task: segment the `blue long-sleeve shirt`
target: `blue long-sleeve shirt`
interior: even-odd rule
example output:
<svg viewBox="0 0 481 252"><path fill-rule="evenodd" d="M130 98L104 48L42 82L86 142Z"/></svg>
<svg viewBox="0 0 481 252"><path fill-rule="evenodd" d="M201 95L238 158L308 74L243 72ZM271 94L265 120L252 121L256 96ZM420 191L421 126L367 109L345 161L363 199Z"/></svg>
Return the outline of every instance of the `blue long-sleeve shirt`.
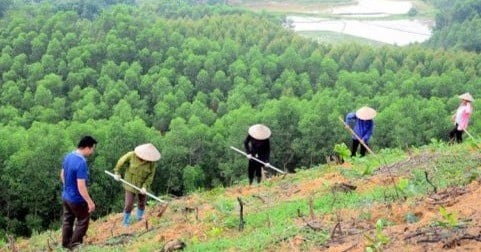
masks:
<svg viewBox="0 0 481 252"><path fill-rule="evenodd" d="M350 125L354 120L355 124L354 127L354 132L366 143L368 142L373 132L374 126L374 121L372 120L362 120L356 117L355 113L351 112L346 115L346 119L345 120L346 124ZM353 134L352 139L357 139Z"/></svg>

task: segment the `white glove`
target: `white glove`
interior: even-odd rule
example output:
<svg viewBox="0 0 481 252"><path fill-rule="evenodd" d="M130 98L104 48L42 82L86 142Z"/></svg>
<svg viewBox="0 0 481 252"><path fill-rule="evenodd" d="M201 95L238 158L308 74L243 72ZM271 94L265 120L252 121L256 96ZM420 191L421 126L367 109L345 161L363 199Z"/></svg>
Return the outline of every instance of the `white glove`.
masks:
<svg viewBox="0 0 481 252"><path fill-rule="evenodd" d="M247 158L250 159L252 159L252 155L251 154L247 154Z"/></svg>
<svg viewBox="0 0 481 252"><path fill-rule="evenodd" d="M271 166L270 163L265 163L265 167L270 167Z"/></svg>
<svg viewBox="0 0 481 252"><path fill-rule="evenodd" d="M147 193L146 188L142 187L144 188L141 188L140 193L144 195Z"/></svg>
<svg viewBox="0 0 481 252"><path fill-rule="evenodd" d="M116 173L114 176L114 178L116 181L120 181L121 177L120 175Z"/></svg>

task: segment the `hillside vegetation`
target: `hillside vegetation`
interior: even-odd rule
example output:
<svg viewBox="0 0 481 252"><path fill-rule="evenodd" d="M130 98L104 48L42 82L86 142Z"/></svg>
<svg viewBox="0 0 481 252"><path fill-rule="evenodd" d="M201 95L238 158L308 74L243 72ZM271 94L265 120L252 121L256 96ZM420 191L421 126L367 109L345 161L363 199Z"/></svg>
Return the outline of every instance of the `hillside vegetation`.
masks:
<svg viewBox="0 0 481 252"><path fill-rule="evenodd" d="M434 35L427 44L436 48L446 48L470 51L481 52L481 17L481 2L474 0L462 1L428 0L439 8L439 11L436 15L436 23Z"/></svg>
<svg viewBox="0 0 481 252"><path fill-rule="evenodd" d="M283 28L280 17L264 13L258 14L224 5L206 5L191 1L142 1L139 5L127 4L103 5L93 13L79 5L56 6L50 1L15 1L0 19L0 136L2 140L0 147L0 239L5 242L7 235L26 236L46 230L58 228L61 212L59 171L63 155L72 150L81 135L93 135L99 142L96 154L89 162L92 180L90 191L98 206L93 218L97 219L122 210L122 188L104 174L104 170L111 170L119 157L142 142L153 142L162 153L152 190L154 194L180 196L199 190L227 187L238 184L245 175L246 161L228 148L232 145L240 148L250 125L261 122L269 126L273 132L271 164L290 172L299 171L324 164L326 155L332 154L334 145L351 140L337 118L364 105L370 105L379 111L374 136L370 144L374 150L426 145L433 139L444 139L451 126L450 118L459 102L457 95L469 91L476 97L480 96L481 57L473 52L427 49L421 46L403 48L391 47L373 47L357 44L332 45L315 43ZM470 130L474 135L481 130L479 112L475 109Z"/></svg>
<svg viewBox="0 0 481 252"><path fill-rule="evenodd" d="M466 250L479 248L481 215L479 211L481 191L479 145L467 140L468 144L451 146L436 142L421 148L411 148L407 152L391 149L363 158L348 159L346 163L323 165L284 176L271 177L258 186L247 186L245 181L236 186L225 188L220 187L206 192L195 192L180 198L172 198L166 210L153 202L147 207L148 216L145 221L139 222L128 228L121 227L121 214L114 214L99 219L92 223L84 244L79 251L160 251L167 244L177 241L185 242L185 251L416 251L437 251L447 248ZM60 231L50 231L33 236L30 240L19 240L11 244L21 251L50 251L59 249ZM240 205L242 201L244 223L240 223Z"/></svg>

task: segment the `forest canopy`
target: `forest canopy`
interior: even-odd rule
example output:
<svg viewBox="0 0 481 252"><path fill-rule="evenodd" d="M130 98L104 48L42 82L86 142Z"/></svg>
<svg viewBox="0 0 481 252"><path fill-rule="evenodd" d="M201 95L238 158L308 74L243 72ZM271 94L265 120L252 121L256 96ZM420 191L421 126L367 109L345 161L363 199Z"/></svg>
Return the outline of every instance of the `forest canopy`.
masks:
<svg viewBox="0 0 481 252"><path fill-rule="evenodd" d="M474 0L458 0L454 1L442 0L428 0L431 2L439 9L435 19L435 29L432 37L427 44L436 48L450 48L469 51L481 52L481 2Z"/></svg>
<svg viewBox="0 0 481 252"><path fill-rule="evenodd" d="M419 45L402 48L389 46L375 48L358 44L318 44L283 28L280 23L281 18L263 13L257 14L223 5L191 5L177 1L156 1L135 5L127 1L84 1L101 5L95 12L83 12L73 6L54 5L49 1L34 1L9 8L0 20L0 136L2 140L0 147L0 232L24 235L58 226L61 214L59 173L63 156L74 148L82 135L93 135L99 142L95 155L89 159L92 197L99 203L94 218L122 210L122 188L104 174L104 170L111 170L120 156L141 143L152 142L162 152L152 189L154 193L182 195L192 191L239 183L245 177L247 160L228 149L231 145L241 148L249 125L262 122L271 128L271 164L291 172L315 166L325 161L325 156L332 153L335 144L349 141L350 137L337 118L366 104L379 111L371 144L374 150L424 145L435 139L446 139L447 132L452 126L450 119L459 102L457 95L468 91L478 98L481 66L481 59L477 53L428 48ZM478 113L476 109L473 118L473 131L480 130Z"/></svg>

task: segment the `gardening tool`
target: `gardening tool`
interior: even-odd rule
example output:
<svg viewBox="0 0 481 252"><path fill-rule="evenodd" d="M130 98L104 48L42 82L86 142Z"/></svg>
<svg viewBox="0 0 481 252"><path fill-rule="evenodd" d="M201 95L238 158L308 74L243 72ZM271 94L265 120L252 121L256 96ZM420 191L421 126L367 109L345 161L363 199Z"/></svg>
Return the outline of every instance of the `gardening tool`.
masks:
<svg viewBox="0 0 481 252"><path fill-rule="evenodd" d="M162 203L169 204L167 203L169 202L162 200L154 195L148 192L146 192L146 195ZM123 183L127 185L132 187L140 192L141 190L142 189L128 182L121 178L119 180ZM114 178L115 178L115 174L112 173L106 170L105 169L105 173Z"/></svg>
<svg viewBox="0 0 481 252"><path fill-rule="evenodd" d="M465 129L464 128L464 132L466 132L468 136L474 140L477 140Z"/></svg>
<svg viewBox="0 0 481 252"><path fill-rule="evenodd" d="M351 128L340 116L339 119L343 124L345 127L351 134L355 136L358 141L373 155L375 155L375 154L367 145Z"/></svg>
<svg viewBox="0 0 481 252"><path fill-rule="evenodd" d="M285 174L285 172L273 166L258 159L254 157L252 157L250 158L265 166L266 167L270 168L280 173ZM239 153L247 157L249 156L248 154L232 146L230 146L230 148Z"/></svg>

